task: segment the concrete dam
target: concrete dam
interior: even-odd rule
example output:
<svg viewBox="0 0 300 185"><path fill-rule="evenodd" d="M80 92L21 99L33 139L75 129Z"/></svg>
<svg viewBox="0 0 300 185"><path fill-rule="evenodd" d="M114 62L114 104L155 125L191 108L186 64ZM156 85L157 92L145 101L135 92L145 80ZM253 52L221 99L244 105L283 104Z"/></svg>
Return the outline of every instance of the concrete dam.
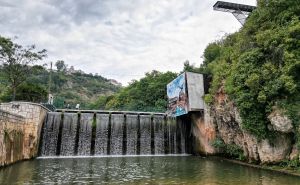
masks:
<svg viewBox="0 0 300 185"><path fill-rule="evenodd" d="M191 126L182 120L177 120L171 117L168 117L163 113L121 112L85 112L67 111L65 112L49 112L42 127L41 134L41 139L39 149L39 156L45 157L54 156L87 156L120 155L153 155L176 154L184 154L191 153L190 137L191 137Z"/></svg>

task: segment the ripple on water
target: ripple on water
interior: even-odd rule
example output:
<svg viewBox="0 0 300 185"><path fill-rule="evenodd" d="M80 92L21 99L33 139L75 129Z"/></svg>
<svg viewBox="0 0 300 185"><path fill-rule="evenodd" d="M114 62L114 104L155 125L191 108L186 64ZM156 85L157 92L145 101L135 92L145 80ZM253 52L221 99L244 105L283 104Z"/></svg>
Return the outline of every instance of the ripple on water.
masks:
<svg viewBox="0 0 300 185"><path fill-rule="evenodd" d="M219 185L235 185L239 184L248 185L258 184L265 185L288 185L299 184L300 178L279 173L257 169L214 159L204 159L199 157L189 156L162 156L158 157L148 156L139 157L135 156L123 157L111 157L93 158L89 157L81 158L50 158L21 162L0 170L0 184L73 184L128 184L199 184L204 185L208 184Z"/></svg>

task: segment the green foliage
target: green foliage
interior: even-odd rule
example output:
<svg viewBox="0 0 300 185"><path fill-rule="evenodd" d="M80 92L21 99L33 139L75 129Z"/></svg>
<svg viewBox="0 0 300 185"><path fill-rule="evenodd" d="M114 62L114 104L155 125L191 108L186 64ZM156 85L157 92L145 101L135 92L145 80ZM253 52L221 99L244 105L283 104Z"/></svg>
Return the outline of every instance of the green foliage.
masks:
<svg viewBox="0 0 300 185"><path fill-rule="evenodd" d="M12 100L15 100L18 87L24 82L25 82L28 76L31 72L32 67L31 69L30 65L42 59L46 56L46 50L36 51L35 46L33 45L25 47L16 43L14 43L11 39L0 36L0 63L2 64L1 69L2 75L5 78L8 85L11 90L12 94Z"/></svg>
<svg viewBox="0 0 300 185"><path fill-rule="evenodd" d="M292 160L286 160L282 161L279 165L281 167L293 169L300 169L300 161L298 157Z"/></svg>
<svg viewBox="0 0 300 185"><path fill-rule="evenodd" d="M133 81L129 86L124 88L118 93L110 97L104 98L99 99L99 104L96 106L103 108L105 103L105 109L116 110L121 110L144 111L153 111L162 112L166 111L167 104L167 100L166 85L178 75L176 73L168 72L164 73L156 71L151 71L153 72L146 73L145 77L137 81Z"/></svg>
<svg viewBox="0 0 300 185"><path fill-rule="evenodd" d="M219 149L220 149L226 146L225 145L225 144L223 140L219 138L217 138L213 141L212 146Z"/></svg>
<svg viewBox="0 0 300 185"><path fill-rule="evenodd" d="M58 60L55 64L55 65L57 69L57 71L62 72L66 72L67 68L67 66L64 61L60 60Z"/></svg>
<svg viewBox="0 0 300 185"><path fill-rule="evenodd" d="M97 100L89 105L89 109L93 109L104 110L106 105L111 98L113 98L113 96L100 96Z"/></svg>
<svg viewBox="0 0 300 185"><path fill-rule="evenodd" d="M205 96L206 101L211 102L211 98L217 93L220 87L224 87L225 91L238 107L242 120L242 126L260 139L274 135L268 131L267 127L268 121L267 116L271 111L273 106L281 106L292 119L295 127L299 129L299 120L300 72L300 23L299 19L300 7L294 0L261 0L257 9L251 15L242 29L238 32L228 36L222 40L211 44L206 49L204 55L204 60L209 72L213 75L210 91L210 95Z"/></svg>
<svg viewBox="0 0 300 185"><path fill-rule="evenodd" d="M210 43L206 48L204 52L204 65L206 66L210 63L215 60L219 57L220 57L221 52L221 48L220 44L216 43Z"/></svg>
<svg viewBox="0 0 300 185"><path fill-rule="evenodd" d="M26 101L39 103L41 102L45 102L47 99L47 94L48 94L44 86L37 84L28 83L24 83L17 87L17 91L15 96L15 100L20 101ZM1 97L0 96L1 101L10 101L12 98L12 93L11 89L6 89L8 90L4 92Z"/></svg>
<svg viewBox="0 0 300 185"><path fill-rule="evenodd" d="M180 73L187 72L199 73L204 74L209 74L208 67L207 69L205 65L201 65L198 67L197 68L194 64L190 64L188 60L184 62L184 64L183 71Z"/></svg>
<svg viewBox="0 0 300 185"><path fill-rule="evenodd" d="M68 103L73 109L78 102L83 110L91 107L99 96L108 96L114 93L121 88L112 84L106 79L100 76L96 76L85 74L77 73L73 73L69 74L65 72L61 71L53 71L52 74L51 92L54 96L54 106L58 108L64 108ZM21 100L39 102L47 102L47 91L49 83L49 71L42 66L38 65L35 65L31 67L32 74L27 75L26 82L19 87L21 88L17 88L16 100ZM6 78L2 77L3 73L2 69L0 67L0 87L3 86L0 90L0 101L11 101L11 89L7 87L8 82L7 82Z"/></svg>
<svg viewBox="0 0 300 185"><path fill-rule="evenodd" d="M232 158L240 160L244 160L246 159L243 152L242 148L234 144L225 144L223 140L219 138L218 138L213 141L212 146L222 151L226 157Z"/></svg>
<svg viewBox="0 0 300 185"><path fill-rule="evenodd" d="M206 104L210 104L213 103L213 96L211 94L207 94L204 96L204 100Z"/></svg>

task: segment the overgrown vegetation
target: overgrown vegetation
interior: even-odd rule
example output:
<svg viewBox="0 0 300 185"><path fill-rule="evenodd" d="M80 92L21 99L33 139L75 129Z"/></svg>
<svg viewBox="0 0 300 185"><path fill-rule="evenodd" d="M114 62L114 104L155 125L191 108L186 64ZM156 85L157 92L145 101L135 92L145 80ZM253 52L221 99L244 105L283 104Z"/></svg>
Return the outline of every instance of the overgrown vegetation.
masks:
<svg viewBox="0 0 300 185"><path fill-rule="evenodd" d="M78 73L68 73L65 71L56 71L56 70L52 72L52 76L51 91L54 96L54 105L58 108L64 108L68 103L72 109L77 103L81 105L79 106L84 109L87 108L96 101L99 96L107 96L112 94L119 90L121 87L111 84L108 79L106 79L103 77L90 74ZM20 101L43 102L47 102L48 89L49 81L49 72L44 66L36 65L31 67L32 73L28 74L26 79L21 85L17 87L16 91L16 95L15 99ZM6 102L11 101L12 97L12 90L8 85L7 78L4 77L1 68L0 69L0 91L0 101Z"/></svg>
<svg viewBox="0 0 300 185"><path fill-rule="evenodd" d="M282 161L279 165L281 167L283 167L291 169L300 169L300 161L298 157L292 160L286 160Z"/></svg>
<svg viewBox="0 0 300 185"><path fill-rule="evenodd" d="M218 138L213 141L212 146L213 146L219 150L222 151L223 155L225 155L225 156L233 159L237 159L243 161L247 158L244 155L242 148L234 144L225 144L223 140L219 138Z"/></svg>
<svg viewBox="0 0 300 185"><path fill-rule="evenodd" d="M267 116L274 107L284 109L293 121L294 125L298 131L299 126L300 96L300 24L299 15L300 17L300 9L299 2L292 0L260 0L258 3L258 8L251 14L246 23L240 31L228 36L222 40L211 44L206 48L204 56L205 60L204 64L213 77L209 95L205 97L206 102L213 103L213 97L221 86L225 86L225 91L238 107L242 120L242 126L260 139L266 138L272 135L267 128L268 121Z"/></svg>
<svg viewBox="0 0 300 185"><path fill-rule="evenodd" d="M93 106L93 108L98 108L112 110L118 110L141 111L150 111L165 112L167 105L167 100L166 85L175 78L178 74L172 72L168 72L164 73L156 71L151 71L153 72L146 73L145 77L137 81L133 81L130 85L122 89L116 94L109 96L104 97L100 97Z"/></svg>
<svg viewBox="0 0 300 185"><path fill-rule="evenodd" d="M14 43L11 39L0 36L0 54L1 74L6 80L8 86L9 86L12 97L12 100L15 100L17 91L17 88L25 82L32 69L30 66L36 62L43 59L46 55L46 50L36 51L35 46L33 45L25 47L16 43Z"/></svg>

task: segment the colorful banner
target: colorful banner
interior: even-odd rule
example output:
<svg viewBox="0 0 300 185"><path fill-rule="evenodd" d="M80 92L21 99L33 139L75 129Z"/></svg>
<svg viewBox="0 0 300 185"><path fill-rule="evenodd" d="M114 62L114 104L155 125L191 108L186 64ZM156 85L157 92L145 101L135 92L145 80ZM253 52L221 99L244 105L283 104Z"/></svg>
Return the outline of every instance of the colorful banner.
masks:
<svg viewBox="0 0 300 185"><path fill-rule="evenodd" d="M168 106L168 113L172 116L176 117L177 116L183 115L188 113L188 100L186 90L186 84L185 73L184 73L180 75L175 79L167 85Z"/></svg>

